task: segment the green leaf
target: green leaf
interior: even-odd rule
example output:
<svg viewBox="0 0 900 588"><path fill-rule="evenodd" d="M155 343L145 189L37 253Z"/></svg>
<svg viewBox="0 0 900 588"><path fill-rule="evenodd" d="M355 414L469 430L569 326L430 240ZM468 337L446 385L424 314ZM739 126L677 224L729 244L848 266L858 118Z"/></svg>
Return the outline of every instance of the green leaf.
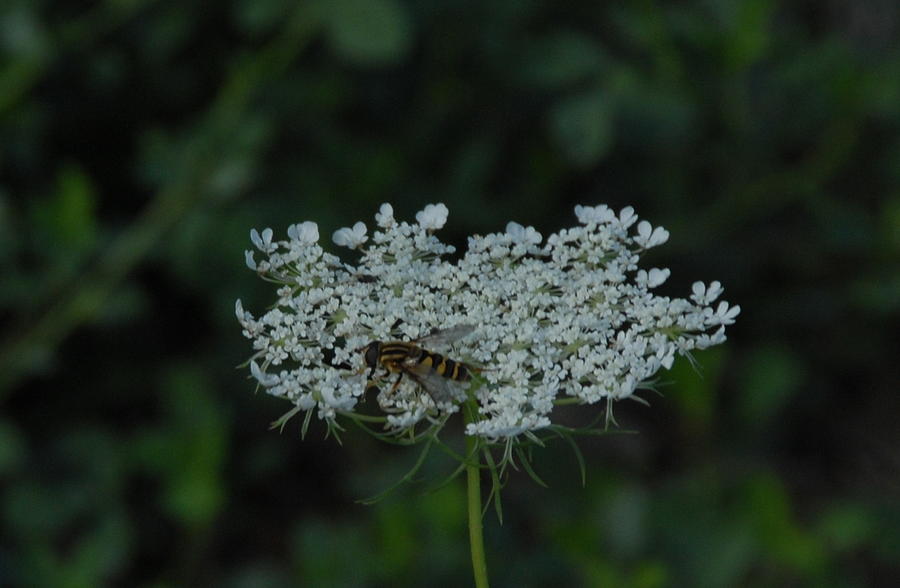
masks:
<svg viewBox="0 0 900 588"><path fill-rule="evenodd" d="M375 513L376 526L375 531L378 537L378 543L381 547L381 556L378 560L378 565L383 569L385 574L397 574L408 568L417 556L419 546L415 531L419 512L415 512L406 500L396 500L388 502L382 502L378 504Z"/></svg>
<svg viewBox="0 0 900 588"><path fill-rule="evenodd" d="M394 64L403 60L408 53L413 41L412 23L403 5L396 0L334 0L324 5L328 41L335 52L350 63L363 66L378 66Z"/></svg>
<svg viewBox="0 0 900 588"><path fill-rule="evenodd" d="M602 72L605 57L601 49L587 36L571 31L562 31L547 36L537 42L526 52L521 70L525 82L541 87L552 88L573 84L598 75Z"/></svg>
<svg viewBox="0 0 900 588"><path fill-rule="evenodd" d="M825 554L820 539L809 533L798 524L793 517L791 501L783 482L775 475L763 472L748 479L743 490L746 513L753 513L752 520L758 540L772 559L800 572L807 572L821 567Z"/></svg>
<svg viewBox="0 0 900 588"><path fill-rule="evenodd" d="M97 237L96 208L96 193L91 179L83 169L74 165L65 165L59 172L55 191L53 195L37 203L32 210L33 221L40 235L44 237L46 245L53 248L52 254L68 256L85 251L93 245Z"/></svg>
<svg viewBox="0 0 900 588"><path fill-rule="evenodd" d="M679 407L680 412L685 418L689 427L695 430L702 430L708 428L712 422L716 400L716 393L724 362L724 356L721 350L715 348L694 352L698 367L694 367L685 357L676 361L669 373L675 384L667 390L667 397L672 399Z"/></svg>
<svg viewBox="0 0 900 588"><path fill-rule="evenodd" d="M897 229L900 225L900 195L896 194L884 201L879 218L879 225L880 240L886 250L896 254L900 252L900 233ZM900 146L898 146L897 152L894 158L898 170L900 170Z"/></svg>
<svg viewBox="0 0 900 588"><path fill-rule="evenodd" d="M292 3L286 0L255 0L251 2L235 2L232 7L234 11L235 21L240 28L250 34L268 31L274 28L287 17L288 11Z"/></svg>
<svg viewBox="0 0 900 588"><path fill-rule="evenodd" d="M743 391L739 397L740 401L741 416L748 423L764 424L772 419L796 393L803 378L803 367L796 355L789 348L778 346L768 346L753 351L747 360Z"/></svg>
<svg viewBox="0 0 900 588"><path fill-rule="evenodd" d="M733 25L729 34L725 34L725 58L729 66L736 70L746 68L760 59L770 44L770 30L774 5L771 1L752 1L738 2Z"/></svg>
<svg viewBox="0 0 900 588"><path fill-rule="evenodd" d="M817 526L817 535L824 538L833 549L840 552L846 552L860 549L866 542L871 541L875 533L877 526L872 514L862 505L850 503L838 503L830 506L822 516Z"/></svg>
<svg viewBox="0 0 900 588"><path fill-rule="evenodd" d="M557 104L551 110L549 123L551 136L558 147L572 164L581 167L588 167L598 162L609 150L612 144L613 135L610 104L605 92L598 88L570 96Z"/></svg>
<svg viewBox="0 0 900 588"><path fill-rule="evenodd" d="M27 449L22 435L14 423L3 419L0 423L0 475L8 475L18 468L26 460Z"/></svg>
<svg viewBox="0 0 900 588"><path fill-rule="evenodd" d="M161 386L164 392L166 425L149 431L138 438L133 450L140 463L162 481L164 507L177 521L189 527L200 528L210 523L225 503L225 487L222 480L225 458L228 452L228 420L211 392L211 384L201 369L186 365L178 365L169 369L162 377Z"/></svg>
<svg viewBox="0 0 900 588"><path fill-rule="evenodd" d="M605 529L604 534L607 540L610 550L616 557L627 560L634 557L641 552L648 540L647 521L648 513L651 503L645 491L639 485L622 484L606 498L605 514L603 521Z"/></svg>
<svg viewBox="0 0 900 588"><path fill-rule="evenodd" d="M70 585L102 585L105 579L122 571L131 556L133 548L133 533L124 512L114 507L111 512L103 514L79 539L67 561L67 574L77 580Z"/></svg>
<svg viewBox="0 0 900 588"><path fill-rule="evenodd" d="M297 525L289 560L298 564L297 576L291 586L359 586L372 585L371 578L383 553L368 535L370 529L360 521L322 520L301 517Z"/></svg>

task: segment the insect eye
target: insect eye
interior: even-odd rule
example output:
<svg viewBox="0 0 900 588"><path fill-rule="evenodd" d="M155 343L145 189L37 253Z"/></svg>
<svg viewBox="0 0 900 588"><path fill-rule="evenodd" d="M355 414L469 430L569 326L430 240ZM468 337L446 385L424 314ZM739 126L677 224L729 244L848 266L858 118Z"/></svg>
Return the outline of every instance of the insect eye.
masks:
<svg viewBox="0 0 900 588"><path fill-rule="evenodd" d="M377 363L379 352L380 342L374 341L366 347L364 359L366 364L370 367L374 367Z"/></svg>

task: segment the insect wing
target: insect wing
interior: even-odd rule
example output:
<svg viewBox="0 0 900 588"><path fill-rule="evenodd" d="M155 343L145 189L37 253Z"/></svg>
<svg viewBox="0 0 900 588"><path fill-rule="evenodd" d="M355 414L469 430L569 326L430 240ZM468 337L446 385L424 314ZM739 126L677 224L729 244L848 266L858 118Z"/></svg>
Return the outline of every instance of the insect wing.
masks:
<svg viewBox="0 0 900 588"><path fill-rule="evenodd" d="M435 331L417 340L416 343L424 345L446 345L465 337L475 330L475 326L468 324L463 324Z"/></svg>
<svg viewBox="0 0 900 588"><path fill-rule="evenodd" d="M405 370L409 377L424 389L432 398L436 402L451 402L456 400L457 390L454 388L455 382L430 371L426 373L406 367Z"/></svg>

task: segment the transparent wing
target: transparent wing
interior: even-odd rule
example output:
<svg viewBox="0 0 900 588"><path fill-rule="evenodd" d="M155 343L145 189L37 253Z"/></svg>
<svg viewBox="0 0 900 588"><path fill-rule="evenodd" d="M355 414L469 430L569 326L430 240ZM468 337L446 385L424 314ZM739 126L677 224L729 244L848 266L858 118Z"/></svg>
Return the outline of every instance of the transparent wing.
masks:
<svg viewBox="0 0 900 588"><path fill-rule="evenodd" d="M413 378L431 397L435 402L451 402L455 401L458 390L459 383L441 377L435 374L424 376L415 376Z"/></svg>
<svg viewBox="0 0 900 588"><path fill-rule="evenodd" d="M475 330L475 326L468 324L461 324L449 328L438 330L416 340L416 343L426 346L441 345L446 345L465 337Z"/></svg>
<svg viewBox="0 0 900 588"><path fill-rule="evenodd" d="M413 369L409 366L404 366L408 376L425 390L432 398L436 402L451 402L456 400L460 384L452 380L443 377L432 371L417 370Z"/></svg>

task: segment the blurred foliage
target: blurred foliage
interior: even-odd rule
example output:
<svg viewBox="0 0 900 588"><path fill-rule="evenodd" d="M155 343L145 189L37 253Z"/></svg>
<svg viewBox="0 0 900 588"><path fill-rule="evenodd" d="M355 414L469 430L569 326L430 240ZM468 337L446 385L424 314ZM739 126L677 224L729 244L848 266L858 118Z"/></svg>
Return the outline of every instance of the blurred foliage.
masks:
<svg viewBox="0 0 900 588"><path fill-rule="evenodd" d="M269 289L242 266L249 229L315 219L325 234L372 215L385 200L408 217L428 202L445 202L452 212L445 236L460 246L468 233L498 230L511 219L549 233L571 222L574 203L629 205L673 236L647 263L674 270L663 291L684 296L691 281L720 279L744 310L726 346L675 365L651 409L629 402L616 411L620 424L641 433L585 441L588 480L582 489L575 460L562 444L537 452L535 466L551 487L543 490L520 473L504 492L505 524L487 515L488 566L496 586L874 586L900 583L900 394L900 7L887 0L804 2L717 0L540 3L535 1L271 0L213 2L8 0L0 6L0 474L0 586L460 586L470 582L462 490L453 484L430 494L413 485L370 508L353 503L396 481L415 456L349 432L341 446L314 433L301 444L292 425L280 436L266 428L286 408L276 399L252 395L253 385L232 368L250 355L231 313L235 297L257 311L271 301ZM562 409L559 418L582 423L585 411ZM438 462L425 475L431 481L447 473Z"/></svg>

